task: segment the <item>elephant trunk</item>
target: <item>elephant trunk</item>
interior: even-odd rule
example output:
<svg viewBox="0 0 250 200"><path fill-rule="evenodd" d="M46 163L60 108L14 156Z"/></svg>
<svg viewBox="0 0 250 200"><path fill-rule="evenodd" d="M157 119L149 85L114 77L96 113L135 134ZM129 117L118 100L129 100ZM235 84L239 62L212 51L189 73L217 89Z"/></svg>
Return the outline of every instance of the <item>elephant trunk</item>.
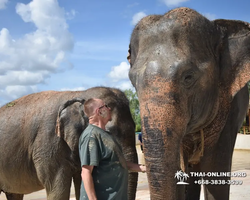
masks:
<svg viewBox="0 0 250 200"><path fill-rule="evenodd" d="M175 178L175 174L180 168L180 147L183 135L185 131L187 122L183 122L183 114L179 112L181 109L176 106L177 102L175 101L162 102L162 97L158 97L152 93L152 97L143 98L141 101L140 108L141 114L144 149L145 159L150 190L151 199L154 200L163 200L161 199L174 200L179 199L178 194L177 182Z"/></svg>
<svg viewBox="0 0 250 200"><path fill-rule="evenodd" d="M138 177L138 173L133 172L129 172L128 183L128 200L134 200L136 197L136 193ZM134 163L138 163L138 159L136 149L134 148L129 150L131 151L129 152L124 151L124 156L127 161L130 161ZM134 142L132 139L131 141L134 143ZM134 145L135 147L135 144Z"/></svg>

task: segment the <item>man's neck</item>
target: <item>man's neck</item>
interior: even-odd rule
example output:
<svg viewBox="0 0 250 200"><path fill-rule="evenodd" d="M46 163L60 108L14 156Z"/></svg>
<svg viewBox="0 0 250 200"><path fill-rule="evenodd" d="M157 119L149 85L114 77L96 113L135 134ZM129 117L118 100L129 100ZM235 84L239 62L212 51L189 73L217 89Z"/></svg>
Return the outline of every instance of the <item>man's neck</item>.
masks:
<svg viewBox="0 0 250 200"><path fill-rule="evenodd" d="M105 125L102 121L94 121L90 119L89 120L89 124L95 125L96 126L104 130L106 130L105 127L106 123Z"/></svg>

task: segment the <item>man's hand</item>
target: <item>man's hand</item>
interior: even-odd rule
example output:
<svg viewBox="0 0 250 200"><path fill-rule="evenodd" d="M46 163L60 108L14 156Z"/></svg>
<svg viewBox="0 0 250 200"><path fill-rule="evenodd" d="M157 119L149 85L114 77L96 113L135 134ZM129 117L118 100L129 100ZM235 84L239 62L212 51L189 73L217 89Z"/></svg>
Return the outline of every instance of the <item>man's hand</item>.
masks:
<svg viewBox="0 0 250 200"><path fill-rule="evenodd" d="M146 172L146 168L145 165L139 164L134 163L127 161L127 166L129 171L136 172L144 172L142 173Z"/></svg>
<svg viewBox="0 0 250 200"><path fill-rule="evenodd" d="M84 185L86 192L88 196L89 200L97 200L97 199L94 186L93 180L92 173L94 166L83 165L82 167L82 171L81 175Z"/></svg>

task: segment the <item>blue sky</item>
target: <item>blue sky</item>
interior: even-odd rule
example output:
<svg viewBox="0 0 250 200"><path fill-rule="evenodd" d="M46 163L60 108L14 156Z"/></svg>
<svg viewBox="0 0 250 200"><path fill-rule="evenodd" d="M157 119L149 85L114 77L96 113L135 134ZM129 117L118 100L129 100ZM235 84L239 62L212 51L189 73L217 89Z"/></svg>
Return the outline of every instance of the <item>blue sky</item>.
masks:
<svg viewBox="0 0 250 200"><path fill-rule="evenodd" d="M126 59L130 36L135 25L141 18L147 15L158 14L163 14L174 8L183 6L193 8L211 20L218 19L232 19L250 22L250 14L249 12L250 4L249 0L174 0L153 0L149 1L141 0L134 1L130 0L123 1L115 0L31 0L0 0L0 105L1 105L27 94L48 90L82 90L96 86L104 86L115 87L124 90L132 87L128 78L129 65Z"/></svg>

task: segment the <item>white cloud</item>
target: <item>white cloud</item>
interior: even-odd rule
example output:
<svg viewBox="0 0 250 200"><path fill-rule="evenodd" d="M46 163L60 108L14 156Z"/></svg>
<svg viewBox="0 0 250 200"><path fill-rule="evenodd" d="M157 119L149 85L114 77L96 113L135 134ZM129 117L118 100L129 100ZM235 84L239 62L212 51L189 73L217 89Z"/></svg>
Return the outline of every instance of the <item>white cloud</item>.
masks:
<svg viewBox="0 0 250 200"><path fill-rule="evenodd" d="M128 74L130 67L129 63L128 65L127 62L121 62L119 66L116 66L112 67L112 69L110 73L108 74L108 78L109 77L114 81L116 82L120 80L127 79L128 79Z"/></svg>
<svg viewBox="0 0 250 200"><path fill-rule="evenodd" d="M133 87L130 81L123 81L125 82L121 82L118 86L119 89L123 91L128 89L132 89Z"/></svg>
<svg viewBox="0 0 250 200"><path fill-rule="evenodd" d="M87 89L84 87L77 87L75 88L62 88L61 91L82 91Z"/></svg>
<svg viewBox="0 0 250 200"><path fill-rule="evenodd" d="M43 82L44 78L47 75L44 73L45 74L32 72L26 71L8 71L4 77L3 75L1 79L0 80L0 88L1 88L7 85L7 86L20 85L24 86L35 85Z"/></svg>
<svg viewBox="0 0 250 200"><path fill-rule="evenodd" d="M70 20L74 18L77 13L73 8L70 12L66 12L66 18Z"/></svg>
<svg viewBox="0 0 250 200"><path fill-rule="evenodd" d="M125 62L121 62L120 65L112 67L112 69L108 76L110 78L106 84L107 86L116 88L120 89L124 91L124 90L133 88L133 87L129 79L128 75L130 67L130 65Z"/></svg>
<svg viewBox="0 0 250 200"><path fill-rule="evenodd" d="M51 73L55 73L65 68L69 68L71 66L67 59L68 52L72 51L74 45L73 36L69 33L66 21L67 15L63 8L60 7L57 0L34 0L27 4L19 3L16 6L16 11L25 23L33 23L37 27L35 31L26 34L14 40L11 35L8 29L4 28L0 31L0 98L8 99L12 98L12 99L37 91L36 85L39 84L44 83ZM0 5L4 1L0 0Z"/></svg>
<svg viewBox="0 0 250 200"><path fill-rule="evenodd" d="M204 16L210 20L215 20L216 19L216 15L214 14L209 13L205 13Z"/></svg>
<svg viewBox="0 0 250 200"><path fill-rule="evenodd" d="M136 25L142 18L146 16L147 15L143 12L139 12L137 13L133 16L131 24L134 25Z"/></svg>
<svg viewBox="0 0 250 200"><path fill-rule="evenodd" d="M110 87L117 88L123 91L129 89L134 89L134 88L129 79L125 79L127 80L123 80L116 82L107 82L104 84L102 85L105 86Z"/></svg>
<svg viewBox="0 0 250 200"><path fill-rule="evenodd" d="M22 94L27 93L36 92L37 90L36 86L27 86L29 87L23 86L7 86L6 89L7 95L11 96L11 97L15 96L13 97L16 98L20 97L20 95L24 95Z"/></svg>
<svg viewBox="0 0 250 200"><path fill-rule="evenodd" d="M3 9L7 8L6 7L7 2L8 4L8 0L0 0L0 10Z"/></svg>
<svg viewBox="0 0 250 200"><path fill-rule="evenodd" d="M137 2L130 4L126 7L130 8L138 6L140 4Z"/></svg>
<svg viewBox="0 0 250 200"><path fill-rule="evenodd" d="M181 3L189 1L190 0L160 0L163 2L168 6L171 7L175 6L179 6Z"/></svg>
<svg viewBox="0 0 250 200"><path fill-rule="evenodd" d="M13 100L14 99L19 98L19 97L24 95L25 94L33 93L34 92L38 92L37 87L35 86L23 86L17 85L15 86L7 86L4 90L0 89L0 98L1 96L0 102L0 106L4 105L7 102L9 102Z"/></svg>

